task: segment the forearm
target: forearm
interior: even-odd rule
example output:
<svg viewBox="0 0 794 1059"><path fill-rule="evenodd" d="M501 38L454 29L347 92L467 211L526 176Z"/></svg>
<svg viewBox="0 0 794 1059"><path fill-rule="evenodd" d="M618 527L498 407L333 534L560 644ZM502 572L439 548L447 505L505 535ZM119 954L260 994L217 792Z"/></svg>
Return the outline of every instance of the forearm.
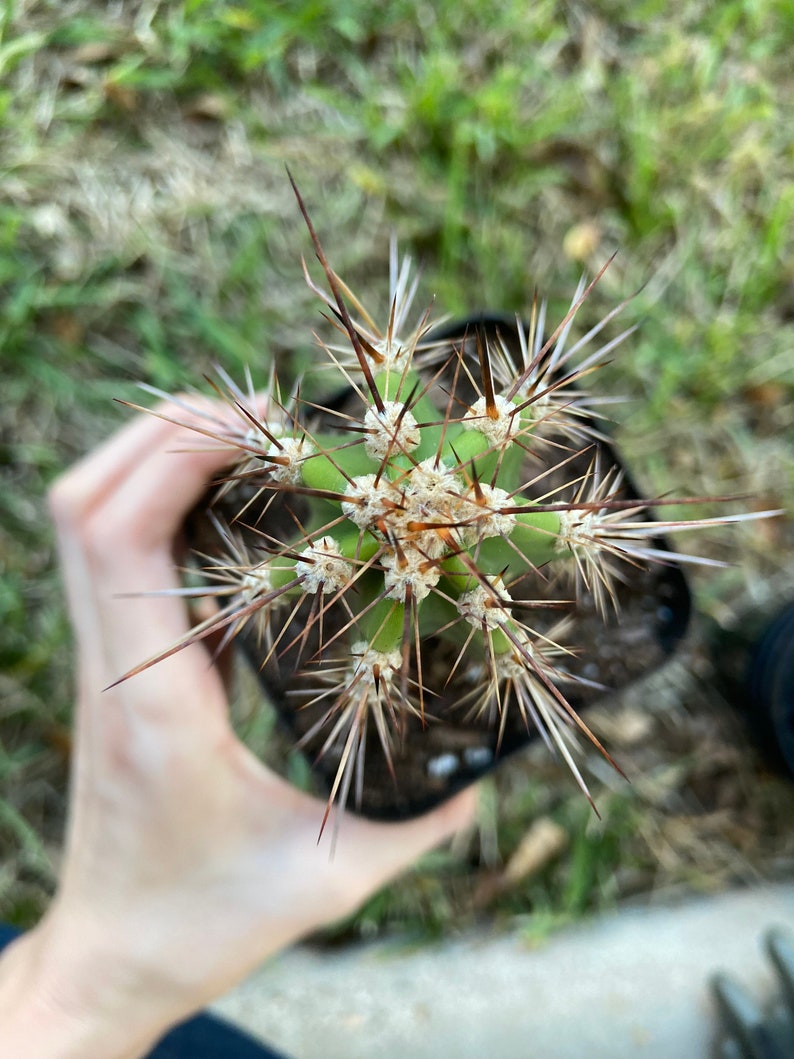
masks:
<svg viewBox="0 0 794 1059"><path fill-rule="evenodd" d="M4 1059L137 1059L146 1054L168 1025L159 1026L125 1006L113 978L114 971L99 964L91 968L92 953L85 950L76 952L66 960L56 947L48 948L45 928L39 928L11 944L0 957L0 1052Z"/></svg>
<svg viewBox="0 0 794 1059"><path fill-rule="evenodd" d="M133 901L120 929L113 929L112 918L104 917L104 927L96 914L55 905L37 928L15 941L0 954L0 1058L5 1059L139 1059L149 1053L161 1036L232 986L255 966L306 933L314 923L306 923L305 901L298 902L305 914L291 918L285 913L272 922L262 918L242 936L235 931L228 941L232 957L207 931L205 951L193 943L195 932L179 926L180 911L190 919L184 894L180 904L166 917L150 907L156 927L137 921ZM235 913L229 908L225 926L231 926Z"/></svg>

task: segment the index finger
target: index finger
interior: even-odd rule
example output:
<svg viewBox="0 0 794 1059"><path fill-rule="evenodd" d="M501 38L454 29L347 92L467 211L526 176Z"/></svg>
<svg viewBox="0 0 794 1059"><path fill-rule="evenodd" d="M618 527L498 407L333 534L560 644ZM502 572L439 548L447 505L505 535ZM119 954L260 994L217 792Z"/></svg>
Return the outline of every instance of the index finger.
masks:
<svg viewBox="0 0 794 1059"><path fill-rule="evenodd" d="M52 499L69 607L77 638L81 668L94 692L115 680L125 672L187 633L189 625L184 600L173 595L119 599L124 594L170 590L179 586L171 555L172 542L187 512L201 496L211 478L234 458L232 447L196 448L196 435L189 430L158 419L140 417L69 472L54 488ZM186 693L196 692L196 673L200 669L202 690L207 693L206 654L199 647L169 665L168 676L184 685Z"/></svg>

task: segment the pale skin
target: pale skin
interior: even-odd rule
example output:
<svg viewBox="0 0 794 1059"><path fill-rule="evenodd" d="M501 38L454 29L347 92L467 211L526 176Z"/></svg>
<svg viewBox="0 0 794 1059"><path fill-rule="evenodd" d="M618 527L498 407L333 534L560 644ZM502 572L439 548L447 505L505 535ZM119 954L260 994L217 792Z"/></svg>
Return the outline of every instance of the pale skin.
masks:
<svg viewBox="0 0 794 1059"><path fill-rule="evenodd" d="M119 676L183 635L189 624L183 599L173 596L127 596L178 585L172 550L184 516L229 461L229 451L199 447L195 434L153 417L140 417L64 475L52 489L51 504L77 652L77 702L69 818L61 879L53 904L37 928L11 946L0 960L0 1034L4 1059L134 1059L145 1054L163 1032L233 986L269 956L317 928L353 911L364 899L420 856L470 822L474 795L468 791L421 819L385 826L347 815L341 821L333 857L328 839L316 842L325 805L296 790L261 764L239 741L230 727L225 686L202 644L192 645L146 671L103 692Z"/></svg>

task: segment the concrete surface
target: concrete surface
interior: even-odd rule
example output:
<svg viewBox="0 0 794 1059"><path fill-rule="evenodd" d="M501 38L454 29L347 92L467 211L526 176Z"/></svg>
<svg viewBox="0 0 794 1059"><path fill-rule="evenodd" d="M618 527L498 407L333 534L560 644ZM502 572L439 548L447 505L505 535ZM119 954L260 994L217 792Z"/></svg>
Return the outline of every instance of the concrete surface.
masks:
<svg viewBox="0 0 794 1059"><path fill-rule="evenodd" d="M394 946L370 945L328 954L301 947L280 956L215 1005L215 1010L298 1059L587 1059L707 1059L716 1023L707 987L710 974L719 969L729 971L761 1000L773 990L774 977L761 952L762 935L773 924L794 931L794 884L731 893L676 906L625 911L558 934L539 948L529 948L516 937L476 935L417 950L401 951Z"/></svg>

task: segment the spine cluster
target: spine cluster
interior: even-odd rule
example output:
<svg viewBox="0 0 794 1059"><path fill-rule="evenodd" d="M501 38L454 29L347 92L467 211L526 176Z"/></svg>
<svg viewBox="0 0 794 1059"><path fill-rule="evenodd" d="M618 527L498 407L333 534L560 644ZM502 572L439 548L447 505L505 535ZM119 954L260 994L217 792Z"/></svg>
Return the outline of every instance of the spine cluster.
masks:
<svg viewBox="0 0 794 1059"><path fill-rule="evenodd" d="M580 383L629 331L581 357L621 306L575 343L569 338L574 317L596 280L578 288L564 321L546 338L545 307L534 304L528 327L519 327L520 356L501 342L476 341L476 357L434 342L428 313L408 324L416 287L408 261L392 264L392 294L388 317L380 327L329 266L298 193L327 287L308 281L334 316L337 336L322 346L328 363L350 393L343 409L317 409L298 395L284 401L273 377L266 407L223 375L225 397L238 418L239 430L209 420L202 433L231 448L234 464L216 496L246 488L234 519L214 519L218 550L202 564L203 585L195 592L219 597L217 614L192 630L188 643L223 628L227 641L253 625L262 643L263 666L295 651L306 676L296 708L314 707L316 719L302 738L337 763L329 805L361 797L367 743L378 743L389 769L400 752L401 736L409 717L431 725L440 688L428 675L428 642L446 644L447 681L464 676L471 688L459 707L502 731L509 711L515 711L567 761L586 794L586 786L574 761L572 732L598 743L566 700L567 664L577 649L565 617L543 633L532 627L538 580L558 586L562 611L587 593L604 616L617 605L616 587L629 567L670 558L658 549L658 536L690 525L650 519L655 503L621 499L621 472L592 458L586 472L538 494L545 475L592 448L599 418ZM302 506L287 535L270 533L267 512L299 500ZM255 533L255 547L240 535L242 525ZM258 511L253 527L247 512Z"/></svg>

